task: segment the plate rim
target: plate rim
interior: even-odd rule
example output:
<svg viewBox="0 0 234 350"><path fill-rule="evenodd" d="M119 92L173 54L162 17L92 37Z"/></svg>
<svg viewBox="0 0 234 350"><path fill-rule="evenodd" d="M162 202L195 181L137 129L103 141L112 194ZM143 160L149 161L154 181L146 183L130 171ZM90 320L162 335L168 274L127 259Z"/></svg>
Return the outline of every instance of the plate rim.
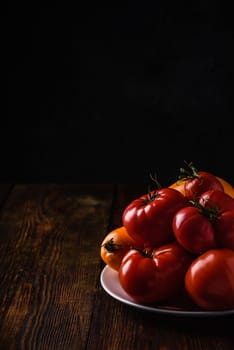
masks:
<svg viewBox="0 0 234 350"><path fill-rule="evenodd" d="M118 301L135 308L150 312L153 312L157 314L161 314L174 316L197 317L212 317L223 316L234 315L234 309L224 310L216 310L212 311L202 310L180 310L168 309L159 307L155 307L134 302L130 297L125 298L118 295L110 286L107 280L106 275L110 273L117 276L117 272L109 266L105 265L100 274L100 283L105 292ZM122 288L117 278L115 278L115 282L123 293L126 294L126 293Z"/></svg>

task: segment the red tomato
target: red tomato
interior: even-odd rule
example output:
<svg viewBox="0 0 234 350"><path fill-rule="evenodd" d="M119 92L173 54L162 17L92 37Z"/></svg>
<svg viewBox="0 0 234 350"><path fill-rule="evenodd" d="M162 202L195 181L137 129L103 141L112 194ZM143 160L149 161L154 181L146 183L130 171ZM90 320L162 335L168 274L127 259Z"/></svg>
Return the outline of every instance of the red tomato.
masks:
<svg viewBox="0 0 234 350"><path fill-rule="evenodd" d="M225 211L232 210L234 210L234 200L231 196L224 192L217 190L208 190L201 195L198 202L204 207L207 208L207 207L216 209L221 213Z"/></svg>
<svg viewBox="0 0 234 350"><path fill-rule="evenodd" d="M202 309L211 310L215 310L234 309L234 251L226 248L221 248L217 249L213 249L206 252L198 257L192 262L185 275L185 288L192 301Z"/></svg>
<svg viewBox="0 0 234 350"><path fill-rule="evenodd" d="M227 194L223 192L215 190L209 190L202 194L199 200L199 204L200 204L205 208L211 211L213 210L213 225L218 246L223 247L229 248L234 250L234 199Z"/></svg>
<svg viewBox="0 0 234 350"><path fill-rule="evenodd" d="M220 191L224 192L224 188L222 184L219 180L214 174L204 171L199 171L194 167L193 163L186 163L188 169L181 168L180 171L181 175L180 173L179 180L180 180L184 182L184 192L185 196L189 199L193 199L194 200L198 198L201 194L210 189L220 190Z"/></svg>
<svg viewBox="0 0 234 350"><path fill-rule="evenodd" d="M226 193L233 198L234 198L234 189L233 185L224 179L216 175L216 177L223 186L224 192ZM173 188L179 191L184 195L185 195L184 185L187 180L178 180L167 187Z"/></svg>
<svg viewBox="0 0 234 350"><path fill-rule="evenodd" d="M197 255L203 253L209 249L215 248L217 245L215 236L215 232L213 224L209 220L199 208L191 206L180 209L175 215L173 219L172 225L174 234L177 241L187 250L192 253Z"/></svg>
<svg viewBox="0 0 234 350"><path fill-rule="evenodd" d="M141 251L133 249L126 254L123 259L119 269L119 280L122 287L137 303L150 304L165 300L174 295L184 286L184 279L186 272L192 261L194 258L175 241L174 241L156 249L152 252L148 251Z"/></svg>
<svg viewBox="0 0 234 350"><path fill-rule="evenodd" d="M123 212L122 217L123 226L127 229L129 235L134 239L141 242L147 246L157 247L163 244L166 244L174 239L172 228L172 220L175 213L181 208L189 204L182 194L174 189L170 188L162 188L158 190L153 191L134 200L127 206Z"/></svg>
<svg viewBox="0 0 234 350"><path fill-rule="evenodd" d="M216 236L217 242L219 247L225 247L234 250L234 210L230 211L222 212L217 221L214 226L215 226Z"/></svg>

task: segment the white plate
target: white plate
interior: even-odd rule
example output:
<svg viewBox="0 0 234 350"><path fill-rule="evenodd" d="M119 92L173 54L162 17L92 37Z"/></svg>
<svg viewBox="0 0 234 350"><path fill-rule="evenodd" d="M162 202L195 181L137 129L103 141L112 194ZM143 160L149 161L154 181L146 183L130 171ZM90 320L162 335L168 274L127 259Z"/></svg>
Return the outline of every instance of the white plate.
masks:
<svg viewBox="0 0 234 350"><path fill-rule="evenodd" d="M187 309L179 306L173 305L169 305L151 306L139 304L137 303L124 291L119 282L118 273L107 265L103 269L100 276L100 281L101 285L106 292L115 299L130 306L146 311L148 311L160 314L173 315L177 316L200 317L209 317L230 315L234 315L234 309L230 310L212 311L207 311L193 308Z"/></svg>

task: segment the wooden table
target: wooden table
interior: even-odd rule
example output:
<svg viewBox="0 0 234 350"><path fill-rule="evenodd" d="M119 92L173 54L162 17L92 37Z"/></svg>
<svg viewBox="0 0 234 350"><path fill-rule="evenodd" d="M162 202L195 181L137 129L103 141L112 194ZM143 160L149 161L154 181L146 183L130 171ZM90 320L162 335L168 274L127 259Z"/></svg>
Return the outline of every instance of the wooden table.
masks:
<svg viewBox="0 0 234 350"><path fill-rule="evenodd" d="M100 274L104 264L99 256L100 243L108 232L121 224L121 213L125 205L132 199L146 191L145 185L80 184L18 184L14 185L0 184L1 217L0 222L0 350L90 350L94 349L113 350L149 349L172 350L176 349L213 350L234 350L234 316L210 318L189 318L164 315L142 311L122 303L113 298L103 290L100 284Z"/></svg>

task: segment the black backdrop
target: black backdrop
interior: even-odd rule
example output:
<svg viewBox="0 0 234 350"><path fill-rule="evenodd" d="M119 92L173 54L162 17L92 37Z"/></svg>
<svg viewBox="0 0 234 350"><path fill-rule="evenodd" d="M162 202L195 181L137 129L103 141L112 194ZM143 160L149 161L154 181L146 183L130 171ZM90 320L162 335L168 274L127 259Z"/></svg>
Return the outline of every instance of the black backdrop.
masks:
<svg viewBox="0 0 234 350"><path fill-rule="evenodd" d="M125 1L123 6L120 2L76 4L62 3L54 6L29 4L9 6L7 19L4 54L8 72L8 115L2 117L1 138L1 181L109 182L148 181L150 173L156 173L160 182L165 185L175 180L184 160L193 161L199 169L211 171L234 183L233 150L233 50L232 11L221 2L184 3Z"/></svg>

